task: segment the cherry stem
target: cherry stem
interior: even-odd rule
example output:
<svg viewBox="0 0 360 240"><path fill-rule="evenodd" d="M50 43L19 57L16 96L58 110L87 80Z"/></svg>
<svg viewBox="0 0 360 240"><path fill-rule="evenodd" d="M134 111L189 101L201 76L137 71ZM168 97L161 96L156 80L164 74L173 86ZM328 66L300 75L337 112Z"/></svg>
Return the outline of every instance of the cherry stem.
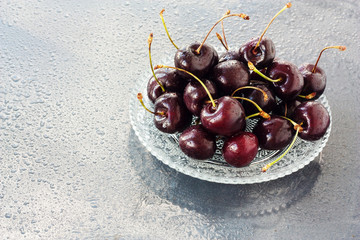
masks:
<svg viewBox="0 0 360 240"><path fill-rule="evenodd" d="M254 114L247 117L245 118L247 119L251 117L260 115L261 116L266 119L270 119L270 115L264 111L262 109L257 103L250 99L242 97L232 96L232 98L237 99L239 99L247 101L251 103L258 109L259 113L258 112L255 116Z"/></svg>
<svg viewBox="0 0 360 240"><path fill-rule="evenodd" d="M341 51L345 51L346 49L346 47L344 46L329 46L324 48L323 48L319 55L315 64L312 70L312 73L315 73L316 69L317 66L321 56L323 52L327 49L333 48L338 49Z"/></svg>
<svg viewBox="0 0 360 240"><path fill-rule="evenodd" d="M284 116L286 117L287 116L288 106L286 102L285 103L285 107Z"/></svg>
<svg viewBox="0 0 360 240"><path fill-rule="evenodd" d="M160 112L156 113L148 109L145 105L143 101L143 97L141 93L139 93L138 92L137 97L141 104L144 108L145 110L152 114L157 115L165 115L165 114L164 112Z"/></svg>
<svg viewBox="0 0 360 240"><path fill-rule="evenodd" d="M151 51L151 46L153 38L153 33L150 33L149 37L148 38L149 54L150 64L153 75L156 81L159 85L161 88L163 93L165 92L165 88L164 87L158 79L155 74L152 62Z"/></svg>
<svg viewBox="0 0 360 240"><path fill-rule="evenodd" d="M291 3L290 2L288 3L274 16L268 24L267 26L259 38L259 39L256 45L253 50L254 53L256 53L256 50L259 46L261 41L267 30L272 23L278 15L282 13L286 9L291 7Z"/></svg>
<svg viewBox="0 0 360 240"><path fill-rule="evenodd" d="M280 116L283 118L287 120L293 125L295 130L299 129L300 132L304 131L302 130L304 129L300 126L304 123L301 123L299 124L289 118L288 118L284 116Z"/></svg>
<svg viewBox="0 0 360 240"><path fill-rule="evenodd" d="M275 160L272 162L268 164L261 169L262 172L266 172L270 167L276 163L286 155L290 150L294 144L297 138L298 134L300 130L300 128L297 128L295 135L291 143L284 153Z"/></svg>
<svg viewBox="0 0 360 240"><path fill-rule="evenodd" d="M162 65L157 65L156 64L155 69L162 68L167 68L176 69L176 70L184 72L188 74L198 81L202 86L205 90L209 97L213 107L216 108L216 105L214 100L207 87L206 86L200 79L190 72L180 68L170 66Z"/></svg>
<svg viewBox="0 0 360 240"><path fill-rule="evenodd" d="M159 14L161 18L162 22L166 32L169 39L176 49L179 49L177 45L173 42L172 38L171 38L166 26L165 21L163 16L163 12L166 10L164 9L163 8Z"/></svg>
<svg viewBox="0 0 360 240"><path fill-rule="evenodd" d="M257 87L251 86L243 86L245 87L241 87L235 90L231 95L232 98L235 94L237 92L244 89L254 89L259 91L262 92L262 93L264 97L264 101L267 101L268 100L268 96L266 92L263 90Z"/></svg>
<svg viewBox="0 0 360 240"><path fill-rule="evenodd" d="M256 68L252 62L248 61L248 65L249 69L253 71L266 80L272 82L278 82L282 80L282 78L275 79L275 80L270 78L262 73Z"/></svg>
<svg viewBox="0 0 360 240"><path fill-rule="evenodd" d="M218 33L216 33L216 35L219 40L227 51L228 51L228 48L225 43L224 43L222 38L220 34Z"/></svg>
<svg viewBox="0 0 360 240"><path fill-rule="evenodd" d="M207 34L203 41L200 45L195 51L196 54L200 54L200 51L206 40L211 32L218 23L223 21L226 18L230 17L237 16L244 19L244 20L248 20L250 19L249 16L246 15L242 13L238 14L226 14L215 23Z"/></svg>
<svg viewBox="0 0 360 240"><path fill-rule="evenodd" d="M229 49L225 34L224 26L223 21L221 21L221 25L222 31L224 42L226 46L227 51ZM225 15L229 15L230 14L230 10L228 10Z"/></svg>
<svg viewBox="0 0 360 240"><path fill-rule="evenodd" d="M244 119L247 119L261 115L260 114L260 112L256 113L255 113L251 115L245 117L247 118Z"/></svg>
<svg viewBox="0 0 360 240"><path fill-rule="evenodd" d="M227 51L229 49L225 34L223 20L221 23L222 31L224 42L226 46Z"/></svg>
<svg viewBox="0 0 360 240"><path fill-rule="evenodd" d="M307 95L298 95L298 97L303 98L309 100L315 97L316 96L316 92L313 92Z"/></svg>

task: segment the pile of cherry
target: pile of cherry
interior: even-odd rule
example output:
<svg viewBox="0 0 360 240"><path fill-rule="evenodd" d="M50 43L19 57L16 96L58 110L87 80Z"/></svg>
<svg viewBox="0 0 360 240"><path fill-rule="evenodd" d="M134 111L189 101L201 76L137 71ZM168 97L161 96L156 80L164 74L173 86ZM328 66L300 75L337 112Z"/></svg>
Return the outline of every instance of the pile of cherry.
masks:
<svg viewBox="0 0 360 240"><path fill-rule="evenodd" d="M249 165L256 155L259 149L272 150L281 150L287 148L281 156L261 169L265 172L269 167L281 159L291 148L297 136L305 140L312 141L318 140L324 136L330 123L330 117L328 111L321 103L316 101L323 93L326 85L326 74L317 64L323 51L329 48L336 48L340 50L345 50L345 46L334 46L323 48L315 64L306 63L298 67L290 62L275 58L275 46L271 39L264 37L266 31L273 20L283 11L291 6L289 2L284 8L280 10L270 22L260 37L254 38L244 44L237 50L230 51L226 41L223 25L223 19L230 17L237 16L245 20L250 20L246 14L232 14L228 11L211 29L202 43L193 43L183 48L178 48L169 35L163 17L164 9L160 13L167 35L177 50L174 59L175 67L162 65L153 67L151 57L151 45L153 38L153 33L148 38L150 63L153 75L149 80L147 88L147 96L153 103L153 112L143 104L141 92L137 97L146 110L154 114L154 121L156 128L165 133L172 133L181 132L179 139L179 145L182 151L191 158L202 160L211 158L216 150L216 139L221 138L225 141L221 151L226 162L235 167L241 167ZM223 37L217 33L218 38L227 51L220 57L213 47L205 43L207 37L218 23L222 24ZM251 132L245 132L246 122L250 118L260 118ZM194 117L196 124L192 124Z"/></svg>

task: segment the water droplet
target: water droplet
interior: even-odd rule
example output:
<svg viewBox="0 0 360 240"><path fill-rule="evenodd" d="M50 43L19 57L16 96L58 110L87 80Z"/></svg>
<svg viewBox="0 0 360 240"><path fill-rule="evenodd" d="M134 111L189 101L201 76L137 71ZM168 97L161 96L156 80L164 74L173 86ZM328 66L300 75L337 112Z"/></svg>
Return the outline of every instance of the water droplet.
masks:
<svg viewBox="0 0 360 240"><path fill-rule="evenodd" d="M10 78L14 81L12 82L17 82L22 78L18 75L14 75Z"/></svg>
<svg viewBox="0 0 360 240"><path fill-rule="evenodd" d="M18 143L14 143L11 145L13 148L16 148L20 145Z"/></svg>
<svg viewBox="0 0 360 240"><path fill-rule="evenodd" d="M97 128L96 133L101 136L105 135L105 132L102 130L98 129Z"/></svg>

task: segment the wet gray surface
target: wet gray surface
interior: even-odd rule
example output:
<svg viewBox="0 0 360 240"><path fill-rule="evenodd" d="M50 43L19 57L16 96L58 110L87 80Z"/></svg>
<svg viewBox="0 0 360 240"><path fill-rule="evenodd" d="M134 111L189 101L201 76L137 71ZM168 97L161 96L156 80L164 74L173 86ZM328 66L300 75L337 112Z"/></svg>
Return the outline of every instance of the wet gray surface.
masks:
<svg viewBox="0 0 360 240"><path fill-rule="evenodd" d="M330 139L321 156L303 169L289 176L262 184L244 185L224 185L198 180L175 171L154 158L141 144L131 129L128 106L132 84L145 71L152 75L148 65L147 36L154 31L153 60L158 61L165 54L174 54L175 50L165 35L158 13L165 7L164 16L173 39L180 46L203 38L207 30L227 9L248 14L252 19L246 22L232 18L224 23L229 45L236 48L252 37L258 36L268 21L286 2L280 1L222 1L175 2L131 1L0 1L0 234L3 239L284 239L360 239L360 181L359 132L360 110L359 33L360 7L358 1L297 1L274 22L267 34L275 43L278 57L299 64L315 60L321 48L330 45L347 45L345 53L331 50L323 54L320 64L329 77L326 95L331 106L333 121ZM221 47L213 35L208 43Z"/></svg>

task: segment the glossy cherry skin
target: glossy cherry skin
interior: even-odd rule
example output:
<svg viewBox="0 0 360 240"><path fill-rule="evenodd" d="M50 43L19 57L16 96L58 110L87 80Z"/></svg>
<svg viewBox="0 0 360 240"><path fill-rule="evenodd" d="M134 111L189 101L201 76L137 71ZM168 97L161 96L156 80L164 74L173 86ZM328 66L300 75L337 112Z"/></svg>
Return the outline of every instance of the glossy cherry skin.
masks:
<svg viewBox="0 0 360 240"><path fill-rule="evenodd" d="M223 54L221 55L219 59L219 63L222 62L230 60L236 60L240 61L240 54L238 50L229 50L227 51Z"/></svg>
<svg viewBox="0 0 360 240"><path fill-rule="evenodd" d="M183 77L179 75L175 69L160 69L155 72L156 76L165 89L166 92L175 92L182 93L187 82ZM158 84L155 79L153 75L149 80L148 82L147 89L147 94L149 99L154 103L157 98L164 93L161 88L159 84Z"/></svg>
<svg viewBox="0 0 360 240"><path fill-rule="evenodd" d="M178 131L181 131L190 125L192 118L191 114L186 108L182 100L182 96L177 93L165 93L156 99L154 106L154 113L155 111L154 120L155 126L161 131L167 133L174 133Z"/></svg>
<svg viewBox="0 0 360 240"><path fill-rule="evenodd" d="M310 100L313 100L318 99L323 93L325 89L326 85L326 76L325 72L318 66L313 74L312 70L314 66L315 65L307 63L309 64L304 64L299 67L299 71L300 71L304 79L304 85L302 90L300 94L305 96L314 92L316 93L315 97Z"/></svg>
<svg viewBox="0 0 360 240"><path fill-rule="evenodd" d="M195 159L202 160L209 159L214 155L216 148L216 140L215 135L211 134L204 129L201 125L195 125L191 126L183 131L179 138L179 145L181 150L188 156Z"/></svg>
<svg viewBox="0 0 360 240"><path fill-rule="evenodd" d="M330 117L329 113L325 107L321 103L313 101L310 101L301 103L295 110L293 120L302 125L303 131L299 132L299 137L305 140L314 141L319 139L324 136L330 124Z"/></svg>
<svg viewBox="0 0 360 240"><path fill-rule="evenodd" d="M201 112L200 117L202 125L209 131L215 134L229 137L241 131L245 128L246 121L245 120L245 112L243 107L239 101L228 96L220 97L216 102L216 106L215 110L210 103L205 105Z"/></svg>
<svg viewBox="0 0 360 240"><path fill-rule="evenodd" d="M204 88L199 82L195 81L190 81L186 86L184 90L183 97L184 102L188 110L196 116L200 116L201 111L206 100L209 100L209 97ZM215 98L217 97L217 90L215 84L211 81L207 80L203 80L203 82L209 91L212 97Z"/></svg>
<svg viewBox="0 0 360 240"><path fill-rule="evenodd" d="M284 116L289 118L292 119L293 117L294 110L295 110L297 106L301 104L302 103L298 100L293 100L287 102L283 101L277 104L277 105L274 109L274 113L277 115Z"/></svg>
<svg viewBox="0 0 360 240"><path fill-rule="evenodd" d="M288 101L293 100L299 95L303 88L304 84L304 80L301 74L296 65L292 63L285 61L280 60L276 59L267 69L267 75L272 79L277 79L281 78L282 80L273 83L275 93L281 100Z"/></svg>
<svg viewBox="0 0 360 240"><path fill-rule="evenodd" d="M238 88L245 86L249 84L249 71L247 67L241 62L236 60L229 60L217 64L213 69L213 80L219 88L222 95L229 95Z"/></svg>
<svg viewBox="0 0 360 240"><path fill-rule="evenodd" d="M251 85L253 86L262 89L266 93L268 98L265 101L264 96L264 95L261 91L253 89L248 89L244 90L244 97L249 99L257 103L262 110L268 113L272 111L275 107L276 106L276 102L275 95L272 90L267 87L266 85L260 84L254 84L256 85ZM245 110L247 116L248 115L253 114L259 112L259 110L251 103L247 101L243 101L242 104Z"/></svg>
<svg viewBox="0 0 360 240"><path fill-rule="evenodd" d="M274 59L275 57L276 52L275 50L275 46L272 40L268 38L264 37L263 37L260 43L258 48L255 50L254 49L259 39L260 38L255 38L246 43L240 47L239 52L240 56L240 60L247 65L249 61L253 63L254 64L256 68L261 69L266 67L270 65Z"/></svg>
<svg viewBox="0 0 360 240"><path fill-rule="evenodd" d="M269 150L278 150L282 149L287 146L291 142L294 135L293 125L287 120L278 116L271 116L271 119L260 119L259 121L253 130L253 132L257 137L259 142L259 146L264 149Z"/></svg>
<svg viewBox="0 0 360 240"><path fill-rule="evenodd" d="M235 167L244 167L250 164L252 160L256 157L258 150L259 145L257 137L253 133L247 132L241 132L226 140L222 150L222 154L226 162Z"/></svg>
<svg viewBox="0 0 360 240"><path fill-rule="evenodd" d="M214 48L208 44L204 44L201 49L199 55L195 52L200 45L200 43L193 43L182 49L178 49L175 55L174 62L176 67L186 70L190 72L196 76L200 78L205 77L212 68L214 66L218 63L218 54ZM186 73L179 70L179 74L187 78L190 76Z"/></svg>

